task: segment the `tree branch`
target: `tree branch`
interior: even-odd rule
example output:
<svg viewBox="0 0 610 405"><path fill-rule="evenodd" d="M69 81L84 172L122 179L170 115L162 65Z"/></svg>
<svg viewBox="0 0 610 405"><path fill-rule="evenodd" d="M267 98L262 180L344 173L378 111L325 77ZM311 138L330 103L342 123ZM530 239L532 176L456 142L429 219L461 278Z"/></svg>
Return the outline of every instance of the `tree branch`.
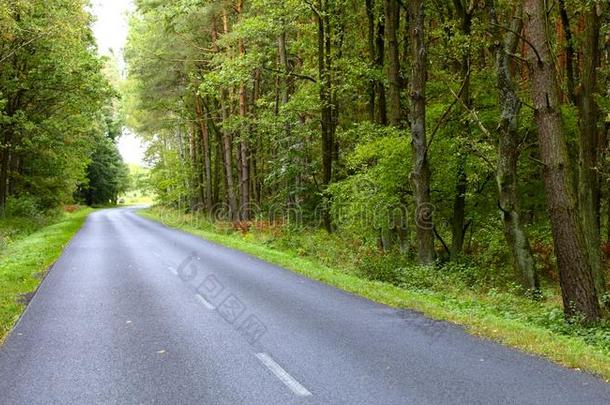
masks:
<svg viewBox="0 0 610 405"><path fill-rule="evenodd" d="M508 27L502 25L491 23L491 25L493 25L502 29L510 32L514 34L524 41L534 52L537 58L538 62L542 65L543 61L538 51L535 47L529 40L519 33L512 29Z"/></svg>

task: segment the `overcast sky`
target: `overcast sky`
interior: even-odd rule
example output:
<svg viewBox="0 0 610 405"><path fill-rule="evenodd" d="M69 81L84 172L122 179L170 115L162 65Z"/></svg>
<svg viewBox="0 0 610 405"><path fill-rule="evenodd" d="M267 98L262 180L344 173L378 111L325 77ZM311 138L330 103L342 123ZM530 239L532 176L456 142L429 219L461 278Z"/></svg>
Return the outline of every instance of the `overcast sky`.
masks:
<svg viewBox="0 0 610 405"><path fill-rule="evenodd" d="M92 10L97 19L93 27L100 54L105 55L114 54L119 64L119 70L124 71L123 52L128 32L127 14L133 7L132 0L92 0ZM119 148L125 162L143 164L143 158L144 148L139 139L132 134L128 133L124 133L119 140Z"/></svg>

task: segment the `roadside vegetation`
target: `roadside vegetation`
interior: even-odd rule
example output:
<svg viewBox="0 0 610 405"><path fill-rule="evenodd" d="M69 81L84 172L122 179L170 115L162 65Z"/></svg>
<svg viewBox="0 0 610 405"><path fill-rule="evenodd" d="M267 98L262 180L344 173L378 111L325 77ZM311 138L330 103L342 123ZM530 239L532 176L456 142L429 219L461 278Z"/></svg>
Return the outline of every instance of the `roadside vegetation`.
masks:
<svg viewBox="0 0 610 405"><path fill-rule="evenodd" d="M117 140L122 130L122 120L119 107L118 85L121 77L113 59L98 56L91 29L92 19L85 6L89 3L83 0L20 1L0 2L0 217L10 201L22 199L33 203L44 212L55 209L63 204L81 203L90 205L116 203L117 197L127 186L127 168L118 152Z"/></svg>
<svg viewBox="0 0 610 405"><path fill-rule="evenodd" d="M26 205L23 200L14 203L9 200L6 216L0 220L0 235L2 243L0 247L0 344L17 320L44 277L50 266L58 259L66 245L83 224L91 209L77 206L69 206L47 212L42 212L31 205Z"/></svg>

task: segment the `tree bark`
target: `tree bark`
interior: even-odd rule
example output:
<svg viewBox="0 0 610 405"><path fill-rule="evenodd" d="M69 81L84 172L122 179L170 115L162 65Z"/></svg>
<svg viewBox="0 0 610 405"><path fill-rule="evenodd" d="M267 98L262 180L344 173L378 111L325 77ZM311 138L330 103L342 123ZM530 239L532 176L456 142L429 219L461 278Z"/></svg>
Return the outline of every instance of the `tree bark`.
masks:
<svg viewBox="0 0 610 405"><path fill-rule="evenodd" d="M212 181L212 174L211 163L210 146L209 131L207 121L208 117L204 116L204 111L200 97L196 95L196 111L198 118L200 132L201 154L203 159L204 189L204 200L207 213L210 214L213 208Z"/></svg>
<svg viewBox="0 0 610 405"><path fill-rule="evenodd" d="M598 172L596 170L598 160L599 130L598 132L599 109L595 100L595 94L597 86L597 71L600 55L599 51L600 21L596 11L596 4L588 5L584 18L585 28L583 46L582 68L580 76L580 91L576 96L577 105L579 112L579 168L578 195L579 207L588 247L590 260L597 291L600 298L606 291L606 285L601 260L600 213L599 200L600 189Z"/></svg>
<svg viewBox="0 0 610 405"><path fill-rule="evenodd" d="M372 69L375 69L376 52L375 45L375 19L374 0L365 0L365 6L367 17L367 23L368 31L367 39L369 51L369 57ZM369 85L369 99L367 104L367 108L370 122L375 122L375 116L376 80L371 79Z"/></svg>
<svg viewBox="0 0 610 405"><path fill-rule="evenodd" d="M239 87L239 111L242 123L239 146L239 150L240 174L241 206L239 210L241 220L250 220L250 178L249 155L249 151L247 135L248 130L246 124L248 111L247 100L247 91L245 81L242 80ZM243 58L246 53L245 44L241 38L238 43L239 55ZM243 0L238 0L235 8L238 15L241 15L243 8Z"/></svg>
<svg viewBox="0 0 610 405"><path fill-rule="evenodd" d="M332 101L332 86L330 70L330 27L327 23L327 0L318 0L318 10L317 14L318 30L318 65L320 84L321 124L322 146L322 180L323 192L325 192L332 179L333 149L334 149ZM323 225L328 232L332 232L332 227L330 213L325 200L321 209Z"/></svg>
<svg viewBox="0 0 610 405"><path fill-rule="evenodd" d="M426 92L427 70L427 57L425 45L424 26L424 6L422 0L409 0L409 20L412 66L410 97L411 101L411 128L413 163L411 177L414 187L414 193L416 209L416 229L418 258L421 264L431 264L434 260L435 255L434 248L434 238L432 222L432 212L430 194L430 170L427 155L426 124Z"/></svg>
<svg viewBox="0 0 610 405"><path fill-rule="evenodd" d="M490 1L489 6L491 21L494 27L498 99L501 112L498 128L499 141L498 146L498 161L496 173L496 180L498 191L499 205L505 238L510 252L514 269L522 278L524 287L537 296L540 286L534 258L530 246L529 239L525 231L522 219L518 189L518 180L517 165L519 158L519 116L522 104L517 93L517 88L510 68L511 56L516 50L519 43L519 34L523 28L522 17L522 9L519 8L512 20L510 27L506 32L504 39L497 19L494 2Z"/></svg>
<svg viewBox="0 0 610 405"><path fill-rule="evenodd" d="M8 171L9 167L10 153L10 144L11 138L8 132L10 129L5 132L3 139L3 143L0 148L0 214L4 214L5 209L8 195L9 181Z"/></svg>
<svg viewBox="0 0 610 405"><path fill-rule="evenodd" d="M375 42L375 67L378 72L382 72L384 67L385 47L385 19L384 14L381 14L377 24ZM376 101L377 105L376 118L376 122L381 125L387 125L388 121L387 114L387 107L385 85L380 80L376 80L375 85Z"/></svg>
<svg viewBox="0 0 610 405"><path fill-rule="evenodd" d="M400 72L399 47L397 36L399 27L400 15L400 10L398 0L384 0L385 26L385 33L388 55L387 75L388 79L388 120L390 124L398 128L401 127L402 115L400 96L401 85Z"/></svg>
<svg viewBox="0 0 610 405"><path fill-rule="evenodd" d="M455 190L455 194L453 206L453 212L451 224L452 228L452 237L450 255L452 259L456 258L463 250L464 239L467 228L466 221L466 215L465 211L466 207L467 177L465 169L466 160L464 156L460 156L458 163Z"/></svg>
<svg viewBox="0 0 610 405"><path fill-rule="evenodd" d="M464 151L458 158L458 162L452 220L452 229L451 258L458 256L463 250L463 245L468 225L466 222L466 196L468 184L468 179L466 171L467 155ZM470 68L471 60L470 49L465 49L460 65L460 75L463 83L461 92L459 96L461 102L466 109L471 109L472 102L470 96ZM468 6L462 4L462 0L454 0L454 5L459 19L460 29L465 36L471 36L472 18L476 1L472 1ZM464 136L470 137L470 124L466 121L463 126Z"/></svg>
<svg viewBox="0 0 610 405"><path fill-rule="evenodd" d="M249 150L247 136L247 126L242 124L241 138L239 144L241 180L240 186L241 194L241 199L240 216L242 220L249 220L251 215L250 210L250 178L249 155ZM247 119L247 100L245 84L243 82L240 86L239 105L240 115L244 121Z"/></svg>
<svg viewBox="0 0 610 405"><path fill-rule="evenodd" d="M192 183L190 188L193 192L191 196L190 207L190 211L195 211L203 200L201 195L202 187L198 159L196 127L192 122L188 130L189 144L189 152L191 171L191 179Z"/></svg>
<svg viewBox="0 0 610 405"><path fill-rule="evenodd" d="M229 215L232 220L239 220L239 213L236 194L235 194L233 172L233 157L232 138L231 134L224 126L222 129L223 153L223 162L225 170L225 174L227 198L230 210ZM220 99L221 113L223 122L227 122L228 118L228 113L226 104L226 100L228 100L228 92L224 89L221 93L221 101Z"/></svg>
<svg viewBox="0 0 610 405"><path fill-rule="evenodd" d="M567 90L568 96L573 103L577 104L575 85L576 80L574 66L575 56L574 41L567 11L565 4L565 0L558 0L558 5L562 27L564 32L565 40L566 76L567 80Z"/></svg>
<svg viewBox="0 0 610 405"><path fill-rule="evenodd" d="M580 315L586 324L600 319L600 310L586 244L586 239L579 218L566 141L561 116L559 91L547 35L545 2L541 0L524 0L525 37L527 41L527 56L535 118L538 128L540 156L543 166L543 176L558 268L565 314L569 317Z"/></svg>

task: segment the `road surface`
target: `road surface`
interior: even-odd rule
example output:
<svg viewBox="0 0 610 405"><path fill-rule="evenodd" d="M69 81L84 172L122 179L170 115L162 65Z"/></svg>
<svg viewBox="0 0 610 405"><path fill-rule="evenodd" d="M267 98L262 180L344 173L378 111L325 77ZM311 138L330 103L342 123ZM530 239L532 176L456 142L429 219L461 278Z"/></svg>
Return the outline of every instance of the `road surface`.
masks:
<svg viewBox="0 0 610 405"><path fill-rule="evenodd" d="M420 404L610 404L610 386L587 374L563 368L546 361L466 334L459 327L428 319L411 311L392 309L310 280L257 259L139 217L132 208L99 211L91 215L50 272L0 352L0 404Z"/></svg>

